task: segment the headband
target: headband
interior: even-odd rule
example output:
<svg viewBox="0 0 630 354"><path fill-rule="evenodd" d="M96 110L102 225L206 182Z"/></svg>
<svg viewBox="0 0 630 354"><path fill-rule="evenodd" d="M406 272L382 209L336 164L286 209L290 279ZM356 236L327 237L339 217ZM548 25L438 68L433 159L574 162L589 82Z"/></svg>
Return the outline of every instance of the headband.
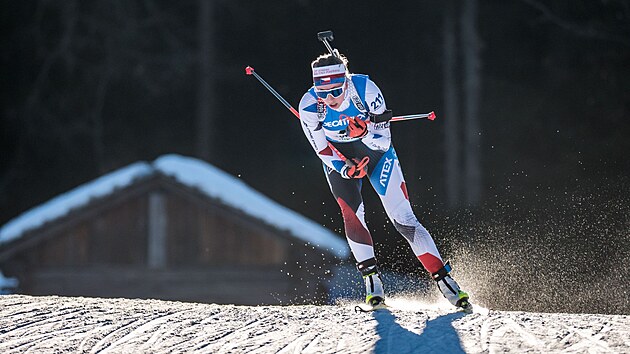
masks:
<svg viewBox="0 0 630 354"><path fill-rule="evenodd" d="M345 80L346 69L344 64L335 64L321 67L313 67L313 79L315 86L325 85L339 83L343 83Z"/></svg>

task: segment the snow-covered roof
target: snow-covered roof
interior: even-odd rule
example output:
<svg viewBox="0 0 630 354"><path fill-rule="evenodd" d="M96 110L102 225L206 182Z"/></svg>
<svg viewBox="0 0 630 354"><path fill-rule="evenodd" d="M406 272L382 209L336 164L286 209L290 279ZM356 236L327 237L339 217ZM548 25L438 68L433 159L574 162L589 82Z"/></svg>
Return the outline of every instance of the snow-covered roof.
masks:
<svg viewBox="0 0 630 354"><path fill-rule="evenodd" d="M131 185L135 180L158 173L173 177L178 182L197 189L207 195L281 230L286 230L295 237L318 248L326 249L339 257L347 257L349 253L347 243L331 231L309 219L277 203L255 190L239 179L203 161L193 158L172 154L159 157L152 163L138 162L110 173L58 196L45 203L31 209L11 220L0 228L0 245L18 238L28 231L39 227L46 223L67 215L70 211L88 204L91 200L112 194L116 190Z"/></svg>
<svg viewBox="0 0 630 354"><path fill-rule="evenodd" d="M100 198L108 195L112 193L117 189L130 185L133 181L141 177L148 176L154 173L154 169L149 163L143 162L138 162L125 167L100 177L92 181L75 188L21 214L8 222L0 228L0 244L13 240L19 237L29 230L35 229L46 223L64 216L72 210L86 205L95 198Z"/></svg>

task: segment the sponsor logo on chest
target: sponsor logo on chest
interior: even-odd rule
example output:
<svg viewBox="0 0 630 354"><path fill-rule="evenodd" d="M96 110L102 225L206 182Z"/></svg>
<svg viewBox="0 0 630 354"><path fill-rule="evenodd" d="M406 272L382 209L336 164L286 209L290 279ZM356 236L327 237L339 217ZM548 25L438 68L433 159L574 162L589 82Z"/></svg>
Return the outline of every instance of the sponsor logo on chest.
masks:
<svg viewBox="0 0 630 354"><path fill-rule="evenodd" d="M327 117L323 124L324 127L330 129L337 130L341 128L345 128L348 124L348 118L351 117L358 119L364 120L365 116L365 115L361 113L354 116L349 116L345 114L340 114L335 118L331 117Z"/></svg>

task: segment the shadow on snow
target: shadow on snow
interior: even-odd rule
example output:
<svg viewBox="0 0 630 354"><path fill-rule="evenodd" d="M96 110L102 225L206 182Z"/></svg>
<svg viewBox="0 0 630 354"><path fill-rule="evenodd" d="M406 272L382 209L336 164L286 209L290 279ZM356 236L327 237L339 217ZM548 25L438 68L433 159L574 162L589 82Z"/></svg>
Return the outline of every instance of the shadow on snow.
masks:
<svg viewBox="0 0 630 354"><path fill-rule="evenodd" d="M388 310L373 311L373 315L377 322L376 330L380 338L376 343L375 354L398 353L465 353L458 335L452 324L453 321L465 316L465 313L457 312L443 315L431 320L427 321L421 334L417 334L406 329L399 325L396 321L396 317Z"/></svg>

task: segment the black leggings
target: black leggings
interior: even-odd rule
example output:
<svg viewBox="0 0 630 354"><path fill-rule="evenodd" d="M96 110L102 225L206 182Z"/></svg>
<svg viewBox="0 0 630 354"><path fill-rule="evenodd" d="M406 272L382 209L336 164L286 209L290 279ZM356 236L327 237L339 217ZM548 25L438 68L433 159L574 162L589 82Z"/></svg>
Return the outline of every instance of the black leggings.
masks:
<svg viewBox="0 0 630 354"><path fill-rule="evenodd" d="M362 141L332 144L347 158L361 159L367 155L370 159L368 166L368 172L369 180L379 197L388 216L397 230L409 243L416 256L427 270L432 273L442 268L443 264L441 257L430 234L420 223L414 214L409 201L406 186L400 165L392 146L387 152L370 150ZM345 179L336 171L324 165L325 174L332 193L340 207L343 218L346 237L357 263L374 257L373 241L365 223L365 213L361 191L363 184L363 179Z"/></svg>

